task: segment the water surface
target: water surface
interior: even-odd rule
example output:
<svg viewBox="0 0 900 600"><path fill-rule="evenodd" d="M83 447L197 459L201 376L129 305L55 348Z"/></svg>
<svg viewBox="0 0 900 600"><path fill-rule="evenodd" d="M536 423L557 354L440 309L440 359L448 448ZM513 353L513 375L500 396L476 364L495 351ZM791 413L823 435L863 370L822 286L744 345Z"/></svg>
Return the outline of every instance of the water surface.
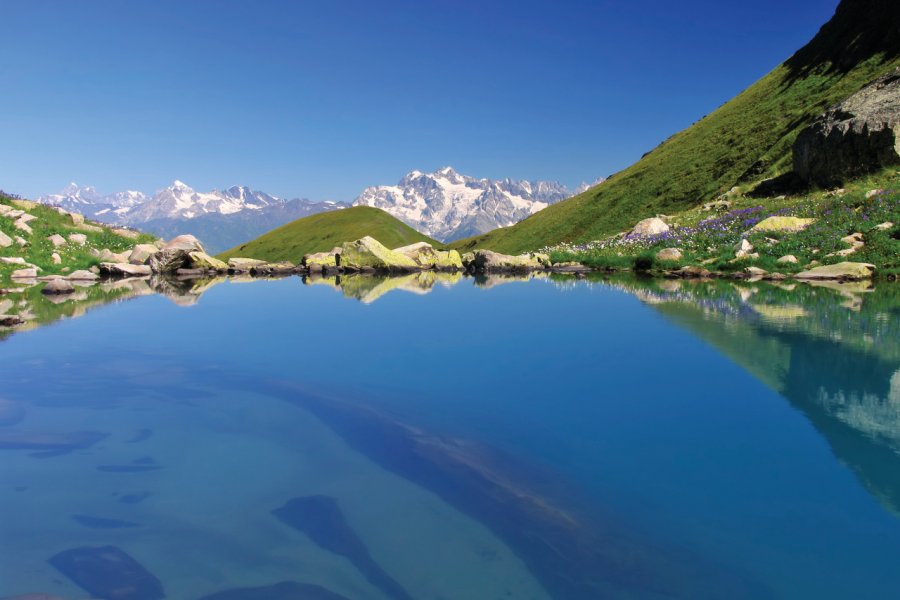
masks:
<svg viewBox="0 0 900 600"><path fill-rule="evenodd" d="M164 596L177 599L222 598L794 598L894 597L900 586L895 557L900 555L900 288L888 283L874 287L621 279L511 278L472 279L421 274L402 278L289 279L247 282L141 282L86 290L81 298L50 306L28 291L35 329L9 335L0 345L0 597L42 592L72 599L109 594L111 563L134 560L135 599Z"/></svg>

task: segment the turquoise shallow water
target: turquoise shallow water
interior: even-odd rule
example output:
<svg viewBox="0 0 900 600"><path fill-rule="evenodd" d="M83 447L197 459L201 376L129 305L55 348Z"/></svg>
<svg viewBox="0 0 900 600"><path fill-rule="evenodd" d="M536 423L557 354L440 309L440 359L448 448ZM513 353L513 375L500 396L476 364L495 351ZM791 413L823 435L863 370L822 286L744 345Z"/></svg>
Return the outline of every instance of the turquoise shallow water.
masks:
<svg viewBox="0 0 900 600"><path fill-rule="evenodd" d="M886 598L900 592L900 456L900 290L889 283L870 289L632 280L452 280L448 281L348 279L311 285L293 279L222 284L188 293L136 297L9 337L0 344L0 415L0 597L42 592L65 598L422 598Z"/></svg>

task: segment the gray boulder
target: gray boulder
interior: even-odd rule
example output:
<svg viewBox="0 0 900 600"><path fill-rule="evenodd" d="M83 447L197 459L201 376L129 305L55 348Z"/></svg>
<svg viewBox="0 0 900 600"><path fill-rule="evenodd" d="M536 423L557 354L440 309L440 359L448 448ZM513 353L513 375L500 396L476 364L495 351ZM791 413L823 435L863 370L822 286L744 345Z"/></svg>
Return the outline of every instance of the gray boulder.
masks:
<svg viewBox="0 0 900 600"><path fill-rule="evenodd" d="M41 291L42 294L49 295L60 295L73 293L75 290L74 286L68 281L64 279L53 279L46 284Z"/></svg>
<svg viewBox="0 0 900 600"><path fill-rule="evenodd" d="M152 274L151 266L145 265L134 265L126 262L118 263L104 263L100 263L100 272L105 275L119 277L135 277L148 276Z"/></svg>
<svg viewBox="0 0 900 600"><path fill-rule="evenodd" d="M206 253L197 238L191 235L182 235L174 238L167 243L157 252L152 255L148 262L153 272L158 273L173 273L182 268L191 268L191 252Z"/></svg>
<svg viewBox="0 0 900 600"><path fill-rule="evenodd" d="M132 264L139 265L147 264L152 255L159 251L158 247L152 244L137 244L132 250L129 256L128 262Z"/></svg>
<svg viewBox="0 0 900 600"><path fill-rule="evenodd" d="M670 230L670 226L661 219L657 217L652 217L640 221L634 226L629 235L636 236L646 236L664 233Z"/></svg>
<svg viewBox="0 0 900 600"><path fill-rule="evenodd" d="M800 133L793 147L794 169L801 178L809 183L824 187L838 185L844 180L900 163L900 68L877 79L839 104L832 107L811 125Z"/></svg>

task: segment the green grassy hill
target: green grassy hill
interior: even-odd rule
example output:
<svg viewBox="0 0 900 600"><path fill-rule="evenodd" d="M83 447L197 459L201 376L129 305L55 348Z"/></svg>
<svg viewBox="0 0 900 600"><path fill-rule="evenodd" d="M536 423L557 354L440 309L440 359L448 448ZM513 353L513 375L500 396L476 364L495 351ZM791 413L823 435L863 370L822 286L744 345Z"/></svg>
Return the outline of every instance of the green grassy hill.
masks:
<svg viewBox="0 0 900 600"><path fill-rule="evenodd" d="M224 261L234 256L272 261L288 261L297 264L306 253L327 251L346 241L352 241L369 235L391 249L422 241L430 243L439 248L441 243L422 234L380 209L358 206L331 212L317 214L297 220L273 230L256 239L238 246L219 255Z"/></svg>
<svg viewBox="0 0 900 600"><path fill-rule="evenodd" d="M804 48L744 92L691 127L671 137L632 166L582 194L541 211L514 226L456 242L450 246L462 250L482 247L513 254L563 242L578 243L594 240L628 229L638 220L658 214L674 214L707 201L737 185L747 185L791 171L791 147L798 133L827 107L848 97L873 79L900 65L900 3L896 0L843 0L832 18Z"/></svg>

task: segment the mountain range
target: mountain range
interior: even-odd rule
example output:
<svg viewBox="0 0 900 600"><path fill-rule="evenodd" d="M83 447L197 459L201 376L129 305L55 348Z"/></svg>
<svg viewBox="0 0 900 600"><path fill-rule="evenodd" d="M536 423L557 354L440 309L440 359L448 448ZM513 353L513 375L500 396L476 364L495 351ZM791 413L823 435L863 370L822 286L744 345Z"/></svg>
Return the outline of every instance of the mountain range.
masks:
<svg viewBox="0 0 900 600"><path fill-rule="evenodd" d="M558 182L478 179L458 173L449 166L430 173L412 171L393 186L382 185L366 188L352 203L329 201L318 202L301 198L286 200L242 185L200 193L179 180L151 195L136 191L125 191L104 195L89 186L81 187L72 182L58 193L42 196L39 201L83 214L87 217L105 223L131 226L167 238L189 231L201 239L211 252L218 253L294 220L322 212L344 209L353 206L369 206L381 209L421 232L441 241L450 241L512 225L546 207L587 189L586 183L573 192Z"/></svg>

